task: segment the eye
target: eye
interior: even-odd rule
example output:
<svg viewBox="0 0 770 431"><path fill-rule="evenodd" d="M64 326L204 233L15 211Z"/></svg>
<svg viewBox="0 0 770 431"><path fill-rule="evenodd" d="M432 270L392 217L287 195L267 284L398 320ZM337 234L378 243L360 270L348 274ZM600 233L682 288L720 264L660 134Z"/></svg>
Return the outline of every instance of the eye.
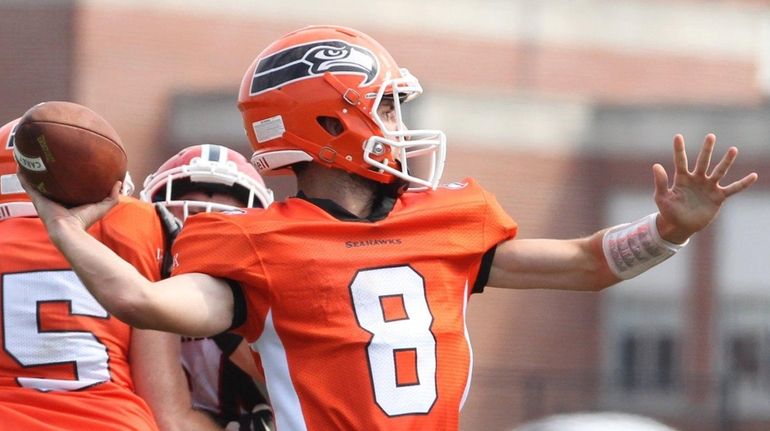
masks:
<svg viewBox="0 0 770 431"><path fill-rule="evenodd" d="M342 58L346 56L346 50L335 48L326 48L316 53L315 57L322 60L328 60Z"/></svg>
<svg viewBox="0 0 770 431"><path fill-rule="evenodd" d="M377 112L381 119L386 120L396 120L396 113L393 100L386 97L382 99L382 100L377 110Z"/></svg>

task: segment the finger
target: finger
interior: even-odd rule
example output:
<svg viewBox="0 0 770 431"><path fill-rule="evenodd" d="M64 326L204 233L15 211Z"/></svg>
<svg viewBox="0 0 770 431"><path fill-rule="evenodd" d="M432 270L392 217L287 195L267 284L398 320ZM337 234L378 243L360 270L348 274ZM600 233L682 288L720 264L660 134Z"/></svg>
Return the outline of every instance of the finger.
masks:
<svg viewBox="0 0 770 431"><path fill-rule="evenodd" d="M100 201L92 203L88 203L75 207L70 208L71 211L78 212L102 212L102 208L110 208L118 203L120 194L121 187L121 183L117 182L112 188L109 196Z"/></svg>
<svg viewBox="0 0 770 431"><path fill-rule="evenodd" d="M715 135L710 133L706 135L703 145L698 155L694 169L694 173L698 175L705 176L709 165L715 144L716 139Z"/></svg>
<svg viewBox="0 0 770 431"><path fill-rule="evenodd" d="M678 134L674 138L674 162L675 172L681 174L688 174L688 163L686 154L685 149L684 139L682 135Z"/></svg>
<svg viewBox="0 0 770 431"><path fill-rule="evenodd" d="M34 200L33 198L44 197L39 191L34 184L29 181L24 175L17 171L17 177L26 193Z"/></svg>
<svg viewBox="0 0 770 431"><path fill-rule="evenodd" d="M710 178L718 182L722 178L726 175L736 158L738 153L737 147L730 147L727 151L718 164L714 168L710 176Z"/></svg>
<svg viewBox="0 0 770 431"><path fill-rule="evenodd" d="M653 165L653 175L655 190L655 195L660 195L666 193L668 190L668 176L666 172L664 167L660 164L657 163Z"/></svg>
<svg viewBox="0 0 770 431"><path fill-rule="evenodd" d="M16 173L17 177L22 187L25 191L27 193L32 195L31 191L36 192L35 188L28 181L25 177L18 172Z"/></svg>
<svg viewBox="0 0 770 431"><path fill-rule="evenodd" d="M122 187L122 181L117 181L113 186L110 193L109 198L117 200L119 197L121 193Z"/></svg>
<svg viewBox="0 0 770 431"><path fill-rule="evenodd" d="M71 209L71 213L78 219L84 229L88 228L106 215L112 208L118 204L118 198L117 197L110 196L99 202L94 204L88 204Z"/></svg>
<svg viewBox="0 0 770 431"><path fill-rule="evenodd" d="M72 208L74 210L79 210L82 208L104 206L103 203L110 207L114 205L118 201L121 194L122 185L122 181L117 181L113 186L110 192L110 194L101 201L92 203L88 203Z"/></svg>
<svg viewBox="0 0 770 431"><path fill-rule="evenodd" d="M85 210L96 220L101 218L113 207L118 204L118 200L111 197L108 197L102 201L94 204Z"/></svg>
<svg viewBox="0 0 770 431"><path fill-rule="evenodd" d="M752 173L739 180L734 182L727 186L723 188L724 193L726 198L743 191L752 185L756 182L758 178L758 174Z"/></svg>

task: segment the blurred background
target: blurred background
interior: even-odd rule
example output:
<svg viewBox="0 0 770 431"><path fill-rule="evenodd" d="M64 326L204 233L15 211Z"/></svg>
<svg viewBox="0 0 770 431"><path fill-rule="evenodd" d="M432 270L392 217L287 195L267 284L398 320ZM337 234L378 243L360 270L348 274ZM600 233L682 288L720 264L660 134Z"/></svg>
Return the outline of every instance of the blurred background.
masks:
<svg viewBox="0 0 770 431"><path fill-rule="evenodd" d="M684 431L741 431L770 429L770 90L770 0L324 0L269 1L265 0L0 0L0 120L9 122L38 101L69 99L102 113L123 138L137 185L165 159L185 146L209 142L229 145L250 156L235 98L243 73L261 49L284 33L309 24L340 24L364 30L388 48L398 63L419 77L426 93L408 111L410 125L445 130L449 141L446 182L472 176L493 192L520 225L520 237L574 237L654 212L651 165L659 161L670 170L673 134L684 134L692 161L706 133L717 133L718 158L733 144L742 151L728 181L757 170L761 179L751 190L732 199L715 223L698 235L680 255L645 274L600 293L489 290L471 299L467 316L475 352L473 384L463 413L462 430L505 430L551 414L611 410L647 416ZM294 192L291 178L267 178L282 197Z"/></svg>

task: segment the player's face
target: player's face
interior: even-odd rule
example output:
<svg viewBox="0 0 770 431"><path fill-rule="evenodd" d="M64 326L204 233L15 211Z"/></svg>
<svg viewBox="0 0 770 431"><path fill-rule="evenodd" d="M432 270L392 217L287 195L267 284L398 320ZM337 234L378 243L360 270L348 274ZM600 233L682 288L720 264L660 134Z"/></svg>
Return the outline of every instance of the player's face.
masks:
<svg viewBox="0 0 770 431"><path fill-rule="evenodd" d="M394 105L394 101L390 98L383 98L377 109L377 113L387 129L392 131L394 130L398 130L398 121Z"/></svg>
<svg viewBox="0 0 770 431"><path fill-rule="evenodd" d="M239 208L244 206L243 202L228 194L222 193L214 193L210 196L206 193L198 191L191 191L180 196L178 200L184 200L205 202L209 202L227 205ZM184 220L184 211L183 207L168 207L171 213L180 220ZM188 216L201 212L205 212L205 208L194 206L190 206L188 212L189 210Z"/></svg>

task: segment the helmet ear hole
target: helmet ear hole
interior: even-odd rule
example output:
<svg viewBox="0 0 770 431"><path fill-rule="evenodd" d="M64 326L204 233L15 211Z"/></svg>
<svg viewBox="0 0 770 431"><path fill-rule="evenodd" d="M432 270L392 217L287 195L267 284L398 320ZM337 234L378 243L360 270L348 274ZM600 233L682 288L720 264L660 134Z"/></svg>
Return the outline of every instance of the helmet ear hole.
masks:
<svg viewBox="0 0 770 431"><path fill-rule="evenodd" d="M344 128L343 124L339 119L335 117L323 116L318 116L317 119L318 124L329 134L334 137L338 136L344 132Z"/></svg>

